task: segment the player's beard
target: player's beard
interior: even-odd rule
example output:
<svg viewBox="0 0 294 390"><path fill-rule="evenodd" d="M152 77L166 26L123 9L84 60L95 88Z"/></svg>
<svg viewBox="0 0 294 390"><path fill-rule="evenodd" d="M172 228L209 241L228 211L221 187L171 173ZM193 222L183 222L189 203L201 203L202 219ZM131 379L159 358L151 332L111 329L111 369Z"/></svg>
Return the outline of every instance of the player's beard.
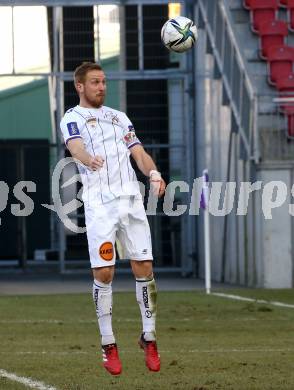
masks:
<svg viewBox="0 0 294 390"><path fill-rule="evenodd" d="M87 104L94 108L98 108L102 106L104 102L105 96L105 95L98 94L98 93L93 96L90 96L86 93L85 92L84 99L86 100Z"/></svg>

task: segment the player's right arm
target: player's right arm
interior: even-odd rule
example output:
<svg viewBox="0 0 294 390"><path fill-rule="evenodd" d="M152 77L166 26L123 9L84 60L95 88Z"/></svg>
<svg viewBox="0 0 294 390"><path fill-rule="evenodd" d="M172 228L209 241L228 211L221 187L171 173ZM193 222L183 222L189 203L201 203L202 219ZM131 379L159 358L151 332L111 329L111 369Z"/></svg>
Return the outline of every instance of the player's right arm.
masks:
<svg viewBox="0 0 294 390"><path fill-rule="evenodd" d="M69 150L73 158L77 159L83 164L91 169L95 171L99 169L103 166L104 161L101 156L93 156L87 152L85 148L82 135L80 131L81 124L71 109L67 111L60 123L60 127L64 140L65 144Z"/></svg>
<svg viewBox="0 0 294 390"><path fill-rule="evenodd" d="M77 160L81 161L81 163L88 167L92 170L95 171L103 167L104 159L100 156L93 156L89 154L86 150L84 146L83 140L80 138L72 138L74 139L69 139L67 143L67 146L73 158L77 159Z"/></svg>

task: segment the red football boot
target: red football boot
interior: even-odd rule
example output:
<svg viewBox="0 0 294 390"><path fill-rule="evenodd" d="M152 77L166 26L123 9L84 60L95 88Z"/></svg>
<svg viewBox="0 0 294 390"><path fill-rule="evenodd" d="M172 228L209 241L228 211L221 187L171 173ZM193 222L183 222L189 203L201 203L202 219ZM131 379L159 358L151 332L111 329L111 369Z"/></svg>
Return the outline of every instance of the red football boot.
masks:
<svg viewBox="0 0 294 390"><path fill-rule="evenodd" d="M118 375L121 373L122 369L121 361L120 361L118 353L118 349L116 344L110 344L102 346L103 358L103 365L108 372L113 375Z"/></svg>
<svg viewBox="0 0 294 390"><path fill-rule="evenodd" d="M150 371L154 371L158 372L160 369L160 355L158 354L156 341L146 341L144 338L143 333L140 338L138 343L140 347L144 350L145 356L145 361L146 365Z"/></svg>

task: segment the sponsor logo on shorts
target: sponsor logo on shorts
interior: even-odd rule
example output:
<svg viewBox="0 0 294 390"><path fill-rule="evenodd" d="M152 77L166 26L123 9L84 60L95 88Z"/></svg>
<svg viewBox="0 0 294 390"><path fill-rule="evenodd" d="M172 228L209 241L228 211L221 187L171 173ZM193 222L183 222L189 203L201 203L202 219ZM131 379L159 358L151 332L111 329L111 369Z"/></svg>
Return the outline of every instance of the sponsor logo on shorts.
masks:
<svg viewBox="0 0 294 390"><path fill-rule="evenodd" d="M142 289L143 296L143 300L145 308L149 308L148 292L147 286L144 286Z"/></svg>
<svg viewBox="0 0 294 390"><path fill-rule="evenodd" d="M106 261L111 261L113 258L114 252L113 248L113 244L110 242L106 242L102 244L99 249L99 254L102 259Z"/></svg>
<svg viewBox="0 0 294 390"><path fill-rule="evenodd" d="M147 249L143 249L142 252L142 254L147 254L148 250Z"/></svg>
<svg viewBox="0 0 294 390"><path fill-rule="evenodd" d="M151 318L152 316L152 312L150 310L146 310L145 313L145 315L147 318Z"/></svg>

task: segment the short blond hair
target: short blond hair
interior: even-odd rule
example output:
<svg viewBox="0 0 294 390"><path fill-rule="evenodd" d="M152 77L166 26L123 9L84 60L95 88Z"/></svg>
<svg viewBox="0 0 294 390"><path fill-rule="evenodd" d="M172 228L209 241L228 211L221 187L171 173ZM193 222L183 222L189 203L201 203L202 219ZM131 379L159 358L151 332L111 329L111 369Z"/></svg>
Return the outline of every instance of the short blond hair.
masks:
<svg viewBox="0 0 294 390"><path fill-rule="evenodd" d="M86 76L89 71L96 70L103 71L102 67L97 63L91 62L84 62L74 70L74 82L75 84L79 82L82 83L84 83L86 78Z"/></svg>

